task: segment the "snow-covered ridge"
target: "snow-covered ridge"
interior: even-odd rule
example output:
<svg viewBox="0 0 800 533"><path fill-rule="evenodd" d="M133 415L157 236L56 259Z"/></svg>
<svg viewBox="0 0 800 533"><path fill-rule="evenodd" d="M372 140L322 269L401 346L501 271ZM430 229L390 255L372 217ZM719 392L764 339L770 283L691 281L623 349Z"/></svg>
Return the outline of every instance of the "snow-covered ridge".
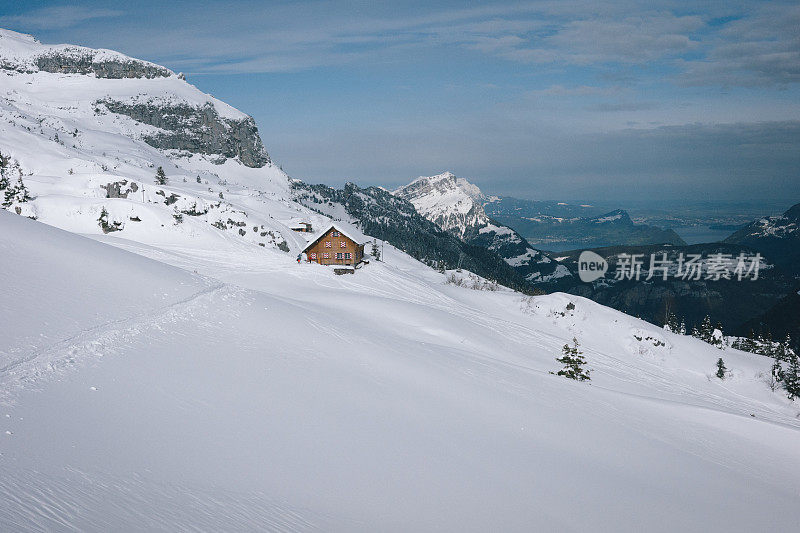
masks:
<svg viewBox="0 0 800 533"><path fill-rule="evenodd" d="M145 78L170 77L175 75L171 70L156 64L130 57L115 51L103 49L95 49L67 44L47 45L41 43L32 36L0 28L0 69L29 73L42 71L54 73L91 74L99 78Z"/></svg>

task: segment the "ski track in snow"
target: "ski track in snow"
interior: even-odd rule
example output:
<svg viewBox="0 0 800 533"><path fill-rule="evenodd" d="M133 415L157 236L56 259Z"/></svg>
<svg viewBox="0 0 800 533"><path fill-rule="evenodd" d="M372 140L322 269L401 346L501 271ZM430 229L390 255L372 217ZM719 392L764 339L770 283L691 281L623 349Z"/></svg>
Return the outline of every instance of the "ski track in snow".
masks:
<svg viewBox="0 0 800 533"><path fill-rule="evenodd" d="M19 349L10 351L11 362L0 368L0 405L13 403L12 396L13 392L52 374L60 372L67 368L84 362L91 357L101 357L114 351L116 346L124 346L127 340L144 331L190 317L194 308L202 305L217 297L225 297L241 292L240 288L216 282L190 296L158 309L132 317L114 320L85 329L69 337L45 347L31 351Z"/></svg>

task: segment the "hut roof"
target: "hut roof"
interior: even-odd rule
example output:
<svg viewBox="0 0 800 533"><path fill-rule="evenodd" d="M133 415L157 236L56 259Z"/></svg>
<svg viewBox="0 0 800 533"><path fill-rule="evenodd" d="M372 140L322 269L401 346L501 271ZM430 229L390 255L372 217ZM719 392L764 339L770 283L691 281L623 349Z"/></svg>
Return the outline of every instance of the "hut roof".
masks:
<svg viewBox="0 0 800 533"><path fill-rule="evenodd" d="M351 224L338 221L327 225L319 232L315 233L302 251L303 253L316 244L326 234L333 229L337 231L357 244L362 245L366 243L367 237Z"/></svg>

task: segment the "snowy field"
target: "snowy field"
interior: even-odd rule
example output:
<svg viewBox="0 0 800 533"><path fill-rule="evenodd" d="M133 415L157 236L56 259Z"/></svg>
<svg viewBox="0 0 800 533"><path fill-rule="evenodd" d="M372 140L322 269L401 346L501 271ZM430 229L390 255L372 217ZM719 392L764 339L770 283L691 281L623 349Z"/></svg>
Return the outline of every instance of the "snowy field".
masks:
<svg viewBox="0 0 800 533"><path fill-rule="evenodd" d="M770 367L765 358L729 350L723 353L692 338L676 336L586 300L559 294L528 299L510 291L486 292L445 284L445 277L390 249L385 264L373 262L353 276L335 276L325 267L297 264L276 253L268 261L154 248L117 239L115 244L158 258L160 262L0 211L1 324L0 365L0 529L12 531L98 531L385 530L733 531L792 530L800 520L800 422L797 405L770 391L756 376ZM577 335L593 372L591 383L572 382L549 374L561 344ZM717 356L723 355L733 375L723 382L712 377Z"/></svg>

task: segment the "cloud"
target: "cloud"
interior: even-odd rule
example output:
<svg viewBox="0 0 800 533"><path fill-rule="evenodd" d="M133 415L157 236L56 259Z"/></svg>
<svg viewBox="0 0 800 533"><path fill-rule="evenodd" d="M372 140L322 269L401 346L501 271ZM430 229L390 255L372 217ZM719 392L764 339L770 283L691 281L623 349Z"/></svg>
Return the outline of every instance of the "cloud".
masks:
<svg viewBox="0 0 800 533"><path fill-rule="evenodd" d="M88 32L83 23L102 18L117 18L104 46L122 49L128 53L162 62L191 73L251 73L301 71L320 67L414 62L428 54L453 53L460 49L514 63L593 69L597 76L637 83L647 76L679 81L682 85L758 86L785 85L800 82L800 6L770 3L754 10L746 4L706 5L702 14L679 14L668 1L654 9L650 3L633 0L602 4L579 0L572 2L491 3L471 8L413 10L337 6L326 2L265 4L243 1L207 5L200 11L172 3L159 8L159 19L119 19L120 12L112 9L71 6L44 7L24 14L0 18L0 24L28 31L55 29L80 26L91 40L96 40L96 31Z"/></svg>
<svg viewBox="0 0 800 533"><path fill-rule="evenodd" d="M624 18L588 18L568 21L554 26L551 34L543 37L534 35L526 39L505 36L488 38L471 46L507 59L530 63L560 62L568 64L585 65L600 63L643 63L667 57L674 57L697 48L701 43L690 35L705 26L700 16L677 16L670 13L658 13Z"/></svg>
<svg viewBox="0 0 800 533"><path fill-rule="evenodd" d="M659 107L659 104L655 102L623 102L613 103L605 102L592 105L585 108L590 111L611 112L638 111L655 109Z"/></svg>
<svg viewBox="0 0 800 533"><path fill-rule="evenodd" d="M683 71L679 78L680 83L692 86L712 85L731 86L786 86L800 81L800 6L764 6L753 15L729 22L712 39L712 47L704 58L679 63Z"/></svg>
<svg viewBox="0 0 800 533"><path fill-rule="evenodd" d="M65 5L41 8L19 15L0 16L0 27L19 28L25 31L62 29L71 27L95 19L123 16L123 11L101 8L94 9L86 7Z"/></svg>
<svg viewBox="0 0 800 533"><path fill-rule="evenodd" d="M609 96L619 94L623 89L616 87L611 87L589 86L585 85L570 87L566 87L557 83L545 89L529 91L527 94L531 96L543 95L554 96L590 96L594 95Z"/></svg>

